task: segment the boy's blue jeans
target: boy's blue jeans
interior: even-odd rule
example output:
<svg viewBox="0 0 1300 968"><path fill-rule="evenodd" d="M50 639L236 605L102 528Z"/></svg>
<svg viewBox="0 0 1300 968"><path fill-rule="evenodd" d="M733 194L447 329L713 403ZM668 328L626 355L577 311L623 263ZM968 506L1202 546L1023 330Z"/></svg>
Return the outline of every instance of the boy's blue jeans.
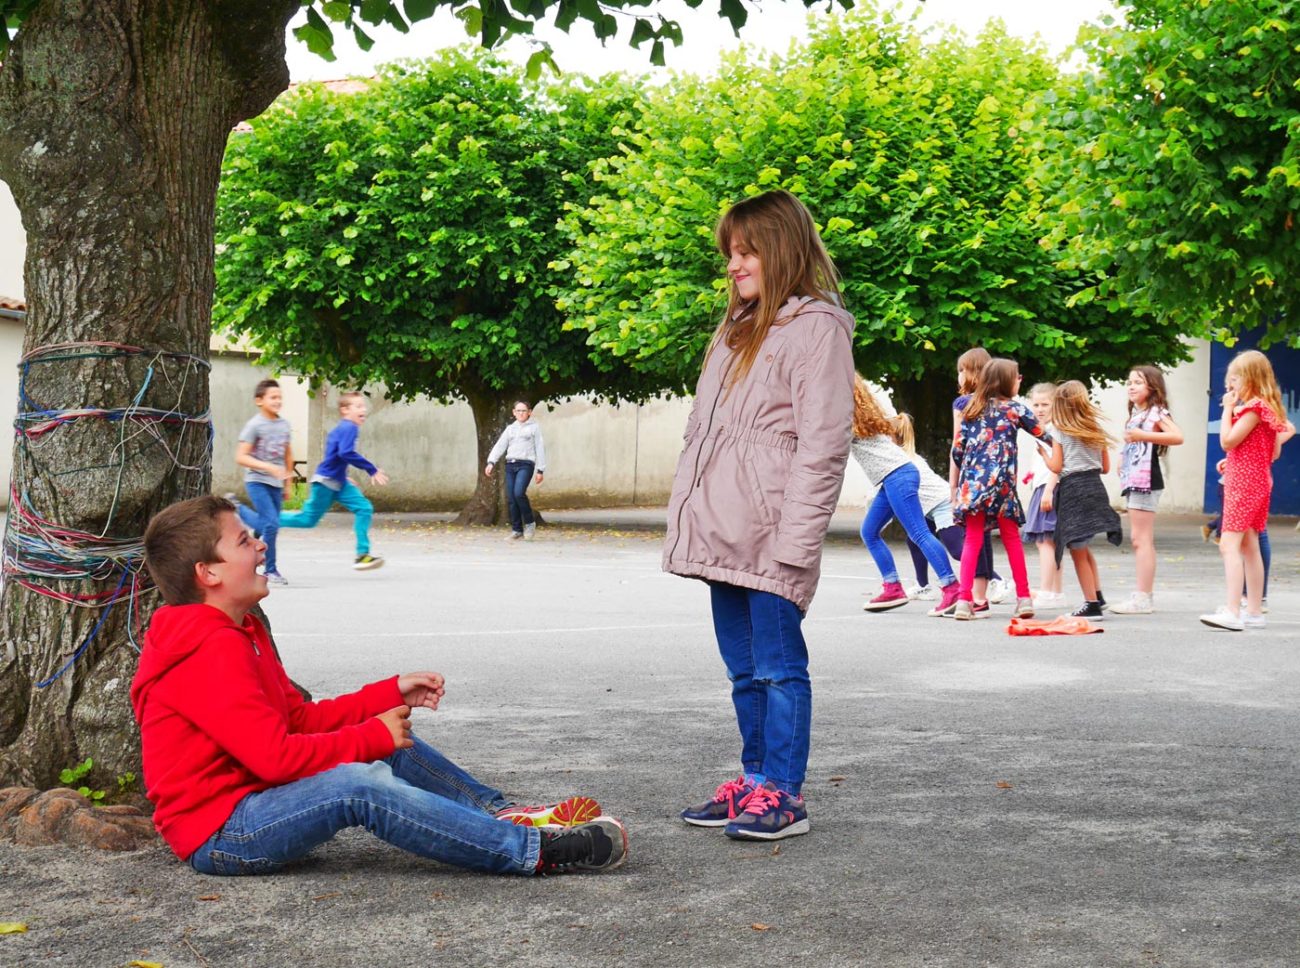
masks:
<svg viewBox="0 0 1300 968"><path fill-rule="evenodd" d="M274 486L259 482L246 482L245 486L253 508L237 503L237 513L243 523L259 534L266 547L264 571L268 574L277 572L276 551L276 539L280 525L280 514L283 497L283 488L279 485Z"/></svg>
<svg viewBox="0 0 1300 968"><path fill-rule="evenodd" d="M223 827L187 860L198 873L219 875L268 874L305 855L346 827L361 826L392 845L423 857L462 868L493 873L534 873L539 862L540 831L494 818L493 812L509 804L500 791L486 787L417 737L413 746L376 762L344 764L316 775L243 797Z"/></svg>
<svg viewBox="0 0 1300 968"><path fill-rule="evenodd" d="M285 512L280 518L280 526L287 528L312 528L336 500L354 515L354 527L357 557L370 553L369 529L374 507L355 484L348 480L338 492L319 482L312 482L308 498L300 511Z"/></svg>
<svg viewBox="0 0 1300 968"><path fill-rule="evenodd" d="M893 556L880 534L891 518L897 518L911 541L915 542L935 571L940 585L945 586L956 580L946 549L936 536L931 532L920 504L918 493L920 481L919 470L911 463L900 466L885 477L866 515L861 528L861 537L881 574L882 582L897 583L899 578Z"/></svg>
<svg viewBox="0 0 1300 968"><path fill-rule="evenodd" d="M505 467L505 487L509 518L512 530L517 533L522 533L525 524L534 524L535 518L526 492L534 473L535 463L530 461L507 461Z"/></svg>
<svg viewBox="0 0 1300 968"><path fill-rule="evenodd" d="M792 602L777 595L718 582L710 582L712 613L719 649L732 685L732 697L742 741L742 762L745 773L762 774L780 788L798 796L805 776L809 751L812 701L807 648L801 632L802 613Z"/></svg>

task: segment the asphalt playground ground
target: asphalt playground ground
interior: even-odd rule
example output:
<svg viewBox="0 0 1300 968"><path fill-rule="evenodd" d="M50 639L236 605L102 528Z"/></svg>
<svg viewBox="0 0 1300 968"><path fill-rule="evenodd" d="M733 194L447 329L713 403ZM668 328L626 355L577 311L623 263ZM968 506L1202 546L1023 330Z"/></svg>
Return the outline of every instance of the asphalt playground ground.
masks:
<svg viewBox="0 0 1300 968"><path fill-rule="evenodd" d="M266 601L289 673L321 697L397 672L433 668L449 681L442 710L415 713L415 732L488 781L527 801L590 793L629 826L631 851L626 867L606 875L529 878L467 874L403 855L361 831L349 831L291 870L264 878L205 879L158 847L122 855L0 845L0 921L26 922L27 933L0 936L0 965L347 966L745 965L799 962L811 966L1294 966L1300 963L1300 538L1287 520L1276 521L1268 629L1243 633L1213 632L1195 619L1221 598L1221 563L1192 518L1160 517L1156 615L1105 620L1103 634L1070 638L1009 638L1006 605L975 624L927 618L918 604L877 616L860 609L878 582L851 515L837 515L805 633L811 647L815 705L807 795L813 832L775 845L744 844L680 823L676 812L737 772L738 742L703 585L659 572L663 510L554 512L534 543L504 542L504 530L456 529L437 516L378 516L374 549L388 558L381 571L352 572L350 519L333 513L315 530L281 536L281 569L292 582ZM1118 601L1131 585L1132 555L1106 546L1099 554L1107 597Z"/></svg>

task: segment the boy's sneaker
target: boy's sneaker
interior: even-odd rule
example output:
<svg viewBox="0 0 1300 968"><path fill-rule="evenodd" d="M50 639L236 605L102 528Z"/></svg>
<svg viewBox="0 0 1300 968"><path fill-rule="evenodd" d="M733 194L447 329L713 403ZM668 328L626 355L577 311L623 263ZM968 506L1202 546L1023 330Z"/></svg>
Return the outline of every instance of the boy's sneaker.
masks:
<svg viewBox="0 0 1300 968"><path fill-rule="evenodd" d="M287 585L288 583L286 578L277 571L270 572L266 572L264 576L267 580L269 584L282 585Z"/></svg>
<svg viewBox="0 0 1300 968"><path fill-rule="evenodd" d="M516 825L539 827L571 827L593 821L601 816L601 808L598 802L592 798L584 796L573 796L554 804L544 805L531 805L512 804L496 812L496 818L508 821Z"/></svg>
<svg viewBox="0 0 1300 968"><path fill-rule="evenodd" d="M987 588L987 599L990 603L999 604L1005 600L1010 593L1010 587L1004 579L993 579L989 581Z"/></svg>
<svg viewBox="0 0 1300 968"><path fill-rule="evenodd" d="M513 541L522 539L524 537L523 532L511 531L509 535L504 539L507 541Z"/></svg>
<svg viewBox="0 0 1300 968"><path fill-rule="evenodd" d="M1105 618L1102 601L1085 601L1083 604L1070 613L1072 617L1079 617L1088 619L1094 621L1101 621Z"/></svg>
<svg viewBox="0 0 1300 968"><path fill-rule="evenodd" d="M1251 615L1244 612L1241 615L1241 619L1244 630L1258 629L1263 629L1267 627L1267 621L1263 614L1257 615Z"/></svg>
<svg viewBox="0 0 1300 968"><path fill-rule="evenodd" d="M1113 613L1124 615L1149 614L1154 612L1152 597L1149 593L1133 592L1127 601L1107 606L1108 610Z"/></svg>
<svg viewBox="0 0 1300 968"><path fill-rule="evenodd" d="M1034 607L1033 600L1027 597L1017 598L1015 613L1016 617L1023 618L1032 618L1034 615Z"/></svg>
<svg viewBox="0 0 1300 968"><path fill-rule="evenodd" d="M353 568L357 570L370 570L380 568L384 563L384 559L380 556L370 554L358 555L354 561Z"/></svg>
<svg viewBox="0 0 1300 968"><path fill-rule="evenodd" d="M954 610L959 597L959 584L955 581L942 588L942 596L938 604L927 613L931 616L940 617L952 614Z"/></svg>
<svg viewBox="0 0 1300 968"><path fill-rule="evenodd" d="M612 870L622 865L627 858L627 835L622 823L613 818L601 816L592 821L570 828L541 830L542 839L537 874Z"/></svg>
<svg viewBox="0 0 1300 968"><path fill-rule="evenodd" d="M881 592L874 598L863 605L863 609L871 612L888 610L908 604L909 599L901 584L897 582L885 582L882 586Z"/></svg>
<svg viewBox="0 0 1300 968"><path fill-rule="evenodd" d="M956 604L952 613L953 618L959 621L968 621L975 618L971 601L959 600Z"/></svg>
<svg viewBox="0 0 1300 968"><path fill-rule="evenodd" d="M1199 620L1204 624L1211 627L1232 631L1242 631L1245 626L1241 617L1231 612L1224 606L1220 606L1214 613L1201 615Z"/></svg>
<svg viewBox="0 0 1300 968"><path fill-rule="evenodd" d="M733 780L727 781L719 785L710 799L699 805L682 810L680 818L688 824L705 827L718 827L725 826L742 812L756 787L742 775Z"/></svg>
<svg viewBox="0 0 1300 968"><path fill-rule="evenodd" d="M914 584L907 588L906 592L910 600L934 600L940 598L940 591L931 585L922 586Z"/></svg>
<svg viewBox="0 0 1300 968"><path fill-rule="evenodd" d="M807 833L810 827L804 800L801 796L795 796L777 788L769 781L753 791L746 804L744 811L725 827L724 834L732 839L773 840Z"/></svg>
<svg viewBox="0 0 1300 968"><path fill-rule="evenodd" d="M523 540L533 540L536 532L536 524L534 523L524 524L522 535Z"/></svg>

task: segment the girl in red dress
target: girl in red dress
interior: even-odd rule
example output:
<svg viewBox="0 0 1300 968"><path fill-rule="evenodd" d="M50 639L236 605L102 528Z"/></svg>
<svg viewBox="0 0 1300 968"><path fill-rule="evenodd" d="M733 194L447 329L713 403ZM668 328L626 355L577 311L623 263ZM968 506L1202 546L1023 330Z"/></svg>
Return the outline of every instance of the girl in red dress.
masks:
<svg viewBox="0 0 1300 968"><path fill-rule="evenodd" d="M1296 432L1288 420L1273 370L1265 354L1252 350L1238 354L1228 368L1220 429L1220 442L1226 454L1221 546L1226 578L1226 604L1213 614L1200 616L1204 624L1232 631L1266 627L1262 611L1264 568L1258 536L1266 527L1272 487L1271 464L1281 443ZM1240 612L1243 571L1246 591L1245 615Z"/></svg>

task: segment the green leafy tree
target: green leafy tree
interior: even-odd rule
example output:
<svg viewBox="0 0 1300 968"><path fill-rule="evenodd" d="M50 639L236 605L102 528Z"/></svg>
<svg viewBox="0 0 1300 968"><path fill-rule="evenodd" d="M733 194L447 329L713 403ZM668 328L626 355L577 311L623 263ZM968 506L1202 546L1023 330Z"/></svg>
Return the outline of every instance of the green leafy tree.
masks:
<svg viewBox="0 0 1300 968"><path fill-rule="evenodd" d="M611 132L633 95L627 83L614 79L545 85L527 82L520 71L486 54L451 51L431 61L392 67L362 90L343 94L312 85L257 119L230 143L218 200L216 324L252 337L273 361L311 377L352 385L382 381L391 397L464 398L474 412L479 454L471 473L478 488L459 520L481 524L497 519L500 474L487 480L480 470L516 399L538 400L588 392L606 398L635 397L645 378L631 369L603 373L590 362L584 335L564 330L552 293L563 278L551 265L566 246L554 228L567 203L588 196L586 173L592 161L617 150Z"/></svg>
<svg viewBox="0 0 1300 968"><path fill-rule="evenodd" d="M1144 306L1178 330L1230 339L1232 332L1268 323L1268 339L1297 339L1300 301L1294 282L1300 271L1300 34L1300 9L1287 0L1126 0L1119 5L1124 20L1085 30L1082 45L1096 71L1083 79L1086 96L1055 113L1066 147L1061 154L1064 182L1053 212L1053 240L1068 243L1066 265L1099 275L1098 284L1075 295L1076 302L1094 299Z"/></svg>
<svg viewBox="0 0 1300 968"><path fill-rule="evenodd" d="M819 27L806 46L772 60L732 59L714 80L692 79L647 94L644 110L622 135L628 151L598 167L596 197L570 214L572 286L562 299L571 326L585 330L598 350L655 375L668 390L689 388L698 372L699 357L725 304L725 285L710 231L723 207L740 198L769 188L788 188L810 205L843 278L847 307L857 315L856 354L863 374L888 384L917 421L925 451L937 452L949 435L955 357L974 344L1020 359L1029 376L1117 376L1135 361L1173 362L1185 351L1171 331L1124 309L1070 300L1092 281L1076 271L1058 269L1059 251L1043 241L1039 218L1052 185L1041 175L1049 148L1048 103L1077 97L1077 81L1063 76L1043 51L991 25L970 45L951 33L923 37L910 22L867 8Z"/></svg>
<svg viewBox="0 0 1300 968"><path fill-rule="evenodd" d="M41 355L24 376L26 399L67 418L32 447L24 435L16 445L14 466L23 507L56 530L20 537L10 513L3 600L6 648L0 658L0 783L54 784L63 765L93 758L94 784L106 788L117 772L138 767L138 742L126 690L137 660L127 629L146 622L155 599L131 594L140 565L138 542L147 519L162 506L209 490L211 476L206 437L191 424L145 417L145 409L201 417L209 406L206 370L213 292L213 219L219 173L228 135L236 123L261 113L288 85L284 40L291 17L307 11L297 36L323 56L330 56L334 30L351 30L365 46L367 25L387 23L401 30L443 8L454 10L485 45L549 19L565 30L584 24L603 40L620 32L656 60L681 31L641 0L535 0L512 4L450 0L0 0L0 177L11 187L27 236L25 353L70 343L120 345ZM719 0L717 8L739 26L746 9L739 0ZM68 531L84 534L74 554L55 537ZM542 46L531 64L538 72L550 56Z"/></svg>

